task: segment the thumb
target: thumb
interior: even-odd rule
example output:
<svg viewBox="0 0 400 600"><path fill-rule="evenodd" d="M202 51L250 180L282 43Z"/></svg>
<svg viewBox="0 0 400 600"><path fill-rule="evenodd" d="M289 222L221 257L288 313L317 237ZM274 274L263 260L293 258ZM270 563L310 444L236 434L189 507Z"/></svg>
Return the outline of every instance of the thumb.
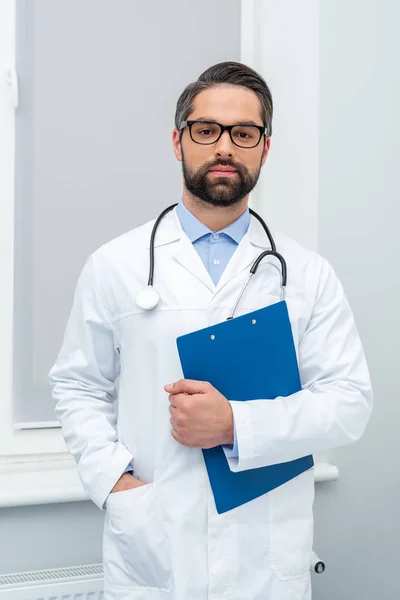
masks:
<svg viewBox="0 0 400 600"><path fill-rule="evenodd" d="M209 384L205 382L201 381L191 380L186 379L182 379L175 383L169 384L164 386L165 391L169 393L178 394L182 393L193 394L205 393Z"/></svg>

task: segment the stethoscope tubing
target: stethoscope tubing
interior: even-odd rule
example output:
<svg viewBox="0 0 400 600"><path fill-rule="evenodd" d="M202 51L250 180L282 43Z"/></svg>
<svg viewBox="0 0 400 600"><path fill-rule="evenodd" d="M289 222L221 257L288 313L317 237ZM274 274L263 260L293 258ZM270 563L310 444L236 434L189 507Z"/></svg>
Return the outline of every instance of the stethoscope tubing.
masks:
<svg viewBox="0 0 400 600"><path fill-rule="evenodd" d="M286 262L282 255L276 250L276 246L272 235L268 227L262 217L249 207L250 214L258 220L262 226L268 238L271 248L270 250L263 251L255 260L252 265L248 276L228 319L232 319L240 301L247 287L252 276L256 273L259 266L263 259L268 256L272 256L279 260L281 267L281 299L283 299L285 290L287 283L287 267ZM177 206L177 202L163 210L154 223L150 239L150 260L148 284L147 290L154 290L159 299L159 295L153 287L154 279L155 258L154 254L156 233L160 223L165 216ZM147 310L153 310L159 302L155 300L154 307L152 302L147 306L141 306Z"/></svg>

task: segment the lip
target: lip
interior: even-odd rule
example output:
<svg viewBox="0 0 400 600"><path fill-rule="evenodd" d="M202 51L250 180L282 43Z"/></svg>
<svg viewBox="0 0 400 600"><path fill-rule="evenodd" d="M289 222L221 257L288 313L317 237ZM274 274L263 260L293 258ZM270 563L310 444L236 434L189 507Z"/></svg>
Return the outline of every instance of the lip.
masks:
<svg viewBox="0 0 400 600"><path fill-rule="evenodd" d="M233 168L228 166L224 166L220 165L221 166L217 166L211 169L210 168L210 172L216 171L233 172L237 172L236 169Z"/></svg>
<svg viewBox="0 0 400 600"><path fill-rule="evenodd" d="M221 167L214 168L209 170L209 173L212 173L219 176L231 176L237 173L237 170L233 169L229 167L225 167L221 166Z"/></svg>

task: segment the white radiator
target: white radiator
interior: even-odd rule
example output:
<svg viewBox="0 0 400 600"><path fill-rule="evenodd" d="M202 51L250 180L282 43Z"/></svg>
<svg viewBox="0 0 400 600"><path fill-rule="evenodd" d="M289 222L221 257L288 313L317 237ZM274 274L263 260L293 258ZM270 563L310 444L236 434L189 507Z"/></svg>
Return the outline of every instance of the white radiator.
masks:
<svg viewBox="0 0 400 600"><path fill-rule="evenodd" d="M101 564L94 564L74 567L0 575L0 600L103 600L103 568Z"/></svg>

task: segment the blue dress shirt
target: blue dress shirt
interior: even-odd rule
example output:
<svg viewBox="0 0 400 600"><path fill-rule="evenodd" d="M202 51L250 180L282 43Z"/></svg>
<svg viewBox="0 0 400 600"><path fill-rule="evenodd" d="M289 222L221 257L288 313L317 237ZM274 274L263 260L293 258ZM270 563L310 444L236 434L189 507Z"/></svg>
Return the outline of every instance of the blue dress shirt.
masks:
<svg viewBox="0 0 400 600"><path fill-rule="evenodd" d="M234 222L225 228L217 232L212 231L192 214L181 201L176 208L177 214L183 229L201 258L215 285L217 284L223 272L239 243L247 231L250 223L250 215L248 209Z"/></svg>
<svg viewBox="0 0 400 600"><path fill-rule="evenodd" d="M211 277L216 286L223 272L241 240L247 231L250 223L250 215L248 209L235 221L224 229L215 232L211 230L199 220L189 211L181 200L176 209L177 214L183 230L192 243L195 249L198 253ZM234 458L238 457L238 450L236 434L236 430L234 427L234 442L233 446L225 445L223 446L225 454L230 457ZM132 471L132 466L129 464L125 471Z"/></svg>

